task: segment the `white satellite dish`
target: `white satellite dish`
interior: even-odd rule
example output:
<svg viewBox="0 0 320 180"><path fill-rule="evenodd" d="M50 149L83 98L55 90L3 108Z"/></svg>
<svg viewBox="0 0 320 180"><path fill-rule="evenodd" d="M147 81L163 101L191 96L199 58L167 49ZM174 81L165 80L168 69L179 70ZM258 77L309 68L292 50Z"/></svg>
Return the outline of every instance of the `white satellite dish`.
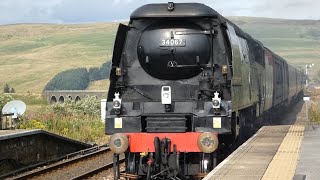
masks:
<svg viewBox="0 0 320 180"><path fill-rule="evenodd" d="M14 100L9 102L3 107L2 112L2 114L12 114L13 112L12 118L17 118L19 114L20 115L23 115L26 110L26 104L22 101L18 100Z"/></svg>

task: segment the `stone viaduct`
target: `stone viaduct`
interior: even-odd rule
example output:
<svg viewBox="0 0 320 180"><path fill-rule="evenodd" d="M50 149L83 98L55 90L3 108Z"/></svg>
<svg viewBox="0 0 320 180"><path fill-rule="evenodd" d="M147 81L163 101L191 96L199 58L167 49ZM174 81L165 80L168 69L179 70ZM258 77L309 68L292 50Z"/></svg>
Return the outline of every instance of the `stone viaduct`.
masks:
<svg viewBox="0 0 320 180"><path fill-rule="evenodd" d="M107 98L107 91L102 91L92 90L94 91L86 90L58 90L54 91L44 91L43 93L43 97L51 104L59 102L63 102L67 99L69 98L73 100L78 101L84 98L89 96L93 96L99 99L103 99Z"/></svg>

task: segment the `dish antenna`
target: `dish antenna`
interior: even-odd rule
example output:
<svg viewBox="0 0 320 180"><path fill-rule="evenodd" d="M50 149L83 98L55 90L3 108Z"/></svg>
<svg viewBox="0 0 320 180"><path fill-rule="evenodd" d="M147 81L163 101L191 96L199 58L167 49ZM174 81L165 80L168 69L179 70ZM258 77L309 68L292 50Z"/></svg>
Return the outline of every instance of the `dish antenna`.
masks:
<svg viewBox="0 0 320 180"><path fill-rule="evenodd" d="M3 107L2 112L2 114L13 114L12 117L13 118L17 118L19 114L20 115L23 115L26 110L26 104L22 101L18 100L14 100L9 102Z"/></svg>

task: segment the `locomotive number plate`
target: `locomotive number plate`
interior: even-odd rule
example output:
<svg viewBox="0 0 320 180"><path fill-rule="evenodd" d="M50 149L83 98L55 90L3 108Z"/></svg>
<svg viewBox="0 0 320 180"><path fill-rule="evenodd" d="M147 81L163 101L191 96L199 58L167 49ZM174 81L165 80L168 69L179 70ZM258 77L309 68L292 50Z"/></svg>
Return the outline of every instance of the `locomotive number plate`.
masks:
<svg viewBox="0 0 320 180"><path fill-rule="evenodd" d="M182 47L186 46L186 40L184 39L162 39L160 42L160 47Z"/></svg>

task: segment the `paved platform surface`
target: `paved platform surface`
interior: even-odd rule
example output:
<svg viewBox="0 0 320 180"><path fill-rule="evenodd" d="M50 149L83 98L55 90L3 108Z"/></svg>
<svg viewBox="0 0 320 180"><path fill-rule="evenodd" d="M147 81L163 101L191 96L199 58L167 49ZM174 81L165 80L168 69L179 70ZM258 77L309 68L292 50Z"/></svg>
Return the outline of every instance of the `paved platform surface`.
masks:
<svg viewBox="0 0 320 180"><path fill-rule="evenodd" d="M23 129L20 129L16 130L0 130L0 136L5 135L15 134L16 133L29 131L24 129Z"/></svg>
<svg viewBox="0 0 320 180"><path fill-rule="evenodd" d="M0 140L2 140L12 138L28 135L30 135L42 132L42 131L38 129L32 130L20 129L17 129L13 130L0 130Z"/></svg>
<svg viewBox="0 0 320 180"><path fill-rule="evenodd" d="M259 179L268 180L292 180L296 173L297 165L302 144L307 143L303 141L305 127L296 125L292 126L288 125L282 126L270 126L262 127L258 132L235 151L204 178L204 180L214 179L233 180L261 180ZM299 162L309 161L310 156L309 151L305 151L306 159L301 159ZM304 164L302 167L309 171L308 168L313 165ZM316 138L314 136L310 139L317 139L320 147L320 137ZM313 149L313 147L306 147L306 149ZM318 175L316 179L320 179ZM320 154L320 149L317 150ZM302 175L305 172L301 171ZM319 167L317 171L320 171ZM318 135L320 136L320 131ZM315 149L314 153L316 153ZM298 169L299 171L299 164Z"/></svg>
<svg viewBox="0 0 320 180"><path fill-rule="evenodd" d="M52 133L39 129L28 129L30 130L24 129L16 129L14 130L0 130L0 142L4 140L18 138L26 136L37 135L44 135L49 137L54 138L60 139L67 142L74 143L82 145L86 147L91 147L91 145L86 143L85 143L72 139Z"/></svg>
<svg viewBox="0 0 320 180"><path fill-rule="evenodd" d="M320 178L320 126L318 125L311 125L305 128L304 137L301 147L301 151L300 154L296 171L296 175L305 176L306 176L306 180L319 180Z"/></svg>

